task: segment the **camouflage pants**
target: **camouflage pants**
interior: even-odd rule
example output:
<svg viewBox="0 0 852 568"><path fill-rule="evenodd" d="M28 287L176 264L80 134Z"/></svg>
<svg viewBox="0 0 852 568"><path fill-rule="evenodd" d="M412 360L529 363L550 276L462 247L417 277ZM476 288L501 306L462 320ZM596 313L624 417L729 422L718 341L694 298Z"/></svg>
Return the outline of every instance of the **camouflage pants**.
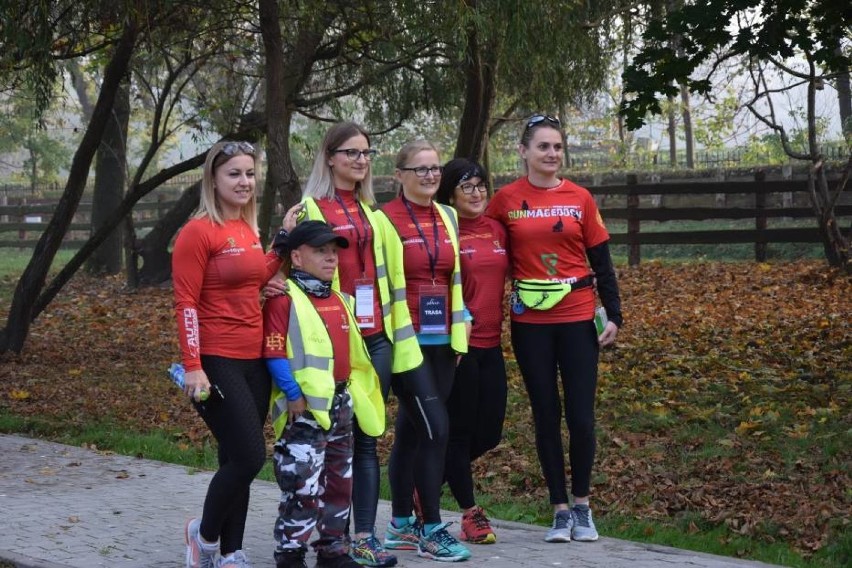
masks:
<svg viewBox="0 0 852 568"><path fill-rule="evenodd" d="M309 411L287 426L274 447L273 461L275 473L281 492L278 516L274 529L276 551L297 548L305 549L315 527L320 537L311 544L322 556L336 556L348 552L344 537L349 515L352 487L353 427L353 407L349 392L345 391L334 395L330 412L331 426L329 430L321 429Z"/></svg>

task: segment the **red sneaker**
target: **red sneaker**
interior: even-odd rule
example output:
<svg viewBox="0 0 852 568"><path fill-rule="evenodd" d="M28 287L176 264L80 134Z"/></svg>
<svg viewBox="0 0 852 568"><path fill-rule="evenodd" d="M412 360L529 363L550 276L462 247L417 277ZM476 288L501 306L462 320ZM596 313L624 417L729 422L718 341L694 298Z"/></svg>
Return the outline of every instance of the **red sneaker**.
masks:
<svg viewBox="0 0 852 568"><path fill-rule="evenodd" d="M481 507L477 506L471 510L464 513L462 517L460 536L461 540L475 544L492 544L496 542L496 536L491 527L489 521Z"/></svg>

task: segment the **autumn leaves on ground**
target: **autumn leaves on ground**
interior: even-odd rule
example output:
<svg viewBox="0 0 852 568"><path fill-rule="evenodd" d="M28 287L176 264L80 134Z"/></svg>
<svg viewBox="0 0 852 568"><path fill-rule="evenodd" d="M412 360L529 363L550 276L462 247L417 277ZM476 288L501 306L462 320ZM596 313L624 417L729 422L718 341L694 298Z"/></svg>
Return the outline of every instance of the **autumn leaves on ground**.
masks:
<svg viewBox="0 0 852 568"><path fill-rule="evenodd" d="M744 534L768 541L786 541L805 554L820 549L850 530L852 442L850 280L815 262L778 264L697 264L665 266L652 262L637 268L619 268L626 324L616 347L602 355L598 410L599 449L593 491L597 514L657 521L687 519L690 533L724 524L727 535ZM137 430L166 429L190 447L207 441L207 431L177 389L166 378L165 369L177 356L170 289L123 290L121 280L78 277L35 323L24 354L3 359L0 369L0 410L19 415L61 419L69 428L98 420ZM547 502L535 453L529 409L507 337L511 390L503 443L476 467L481 490L495 496L510 495ZM15 282L6 280L0 286L11 289Z"/></svg>

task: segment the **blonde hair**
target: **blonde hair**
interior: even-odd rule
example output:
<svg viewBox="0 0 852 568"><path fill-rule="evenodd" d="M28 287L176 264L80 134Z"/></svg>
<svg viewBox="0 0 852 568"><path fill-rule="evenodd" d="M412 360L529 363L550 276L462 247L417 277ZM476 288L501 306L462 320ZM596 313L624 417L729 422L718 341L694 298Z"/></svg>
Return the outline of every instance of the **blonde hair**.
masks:
<svg viewBox="0 0 852 568"><path fill-rule="evenodd" d="M423 151L435 151L440 161L440 153L434 144L424 139L420 139L409 142L402 146L397 155L395 165L396 170L401 170L406 167L408 163L414 156ZM397 178L394 182L394 189L398 196L402 193L402 184Z"/></svg>
<svg viewBox="0 0 852 568"><path fill-rule="evenodd" d="M247 142L231 141L224 140L213 145L208 152L204 165L199 206L194 216L196 218L207 218L215 224L224 225L224 219L217 199L215 185L215 173L218 168L235 156L244 155L250 156L256 166L256 157L253 146ZM248 224L257 235L259 231L257 220L256 188L251 200L241 208L240 218ZM228 152L224 151L228 146Z"/></svg>
<svg viewBox="0 0 852 568"><path fill-rule="evenodd" d="M328 161L344 142L359 135L365 137L369 147L370 138L367 132L359 125L353 122L339 122L329 128L324 137L319 150L316 155L312 170L305 185L303 196L318 199L333 199L335 195L335 186L332 168L328 165ZM356 183L355 194L357 198L371 205L375 205L375 197L372 184L372 167L368 161L368 168L364 179Z"/></svg>

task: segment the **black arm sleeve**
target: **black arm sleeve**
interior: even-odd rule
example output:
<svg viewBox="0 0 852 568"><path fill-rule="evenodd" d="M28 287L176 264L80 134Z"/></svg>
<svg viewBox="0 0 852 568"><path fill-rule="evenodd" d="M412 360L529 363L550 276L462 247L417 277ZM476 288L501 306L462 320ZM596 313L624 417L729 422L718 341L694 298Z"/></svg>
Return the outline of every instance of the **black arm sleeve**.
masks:
<svg viewBox="0 0 852 568"><path fill-rule="evenodd" d="M585 250L591 266L595 274L597 290L608 319L621 328L623 324L623 319L621 311L621 303L618 285L607 241Z"/></svg>

